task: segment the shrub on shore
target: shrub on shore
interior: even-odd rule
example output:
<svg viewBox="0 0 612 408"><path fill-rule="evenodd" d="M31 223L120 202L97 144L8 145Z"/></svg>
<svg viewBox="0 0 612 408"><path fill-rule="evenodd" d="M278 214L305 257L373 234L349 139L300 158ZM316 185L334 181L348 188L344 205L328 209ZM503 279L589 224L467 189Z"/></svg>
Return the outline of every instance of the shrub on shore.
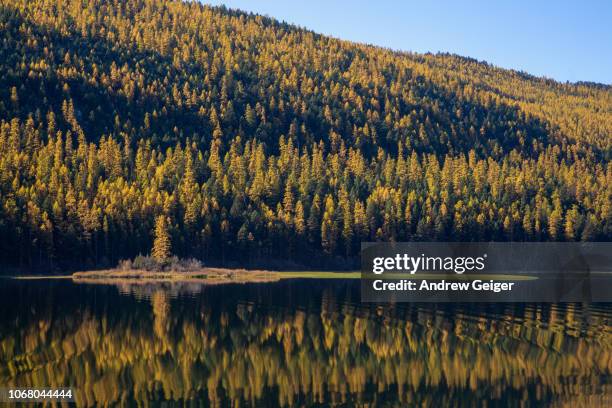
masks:
<svg viewBox="0 0 612 408"><path fill-rule="evenodd" d="M141 270L155 272L189 272L196 271L202 268L202 263L198 260L193 258L185 259L181 259L176 256L169 257L164 261L162 262L151 256L138 255L134 260L127 259L119 261L117 269L124 271L133 270Z"/></svg>

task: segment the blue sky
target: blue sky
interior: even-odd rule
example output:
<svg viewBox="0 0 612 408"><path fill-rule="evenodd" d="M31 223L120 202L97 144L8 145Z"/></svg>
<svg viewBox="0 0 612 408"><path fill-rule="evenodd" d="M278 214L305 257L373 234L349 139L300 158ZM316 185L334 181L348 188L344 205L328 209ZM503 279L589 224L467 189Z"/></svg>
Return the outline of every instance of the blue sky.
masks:
<svg viewBox="0 0 612 408"><path fill-rule="evenodd" d="M383 46L395 49L419 52L449 52L484 60L501 67L522 70L538 76L544 76L561 81L590 81L612 84L612 0L557 1L541 0L497 0L449 1L443 0L367 1L355 0L351 1L313 0L304 1L270 0L257 1L241 0L205 0L204 3L227 6L266 15L311 29L317 32L344 39Z"/></svg>

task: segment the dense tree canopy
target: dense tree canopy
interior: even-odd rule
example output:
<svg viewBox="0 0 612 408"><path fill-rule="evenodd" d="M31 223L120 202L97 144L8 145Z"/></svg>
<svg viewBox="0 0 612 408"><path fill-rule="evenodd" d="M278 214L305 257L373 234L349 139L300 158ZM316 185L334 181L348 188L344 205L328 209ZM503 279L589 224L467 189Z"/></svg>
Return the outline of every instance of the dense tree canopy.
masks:
<svg viewBox="0 0 612 408"><path fill-rule="evenodd" d="M608 85L562 84L451 55L408 54L329 38L264 17L182 1L143 0L83 1L77 0L2 0L0 7L0 229L0 259L14 265L103 264L152 250L156 219L165 219L173 253L218 262L256 263L262 259L280 259L303 264L338 265L357 254L360 240L608 240L612 238L612 90Z"/></svg>

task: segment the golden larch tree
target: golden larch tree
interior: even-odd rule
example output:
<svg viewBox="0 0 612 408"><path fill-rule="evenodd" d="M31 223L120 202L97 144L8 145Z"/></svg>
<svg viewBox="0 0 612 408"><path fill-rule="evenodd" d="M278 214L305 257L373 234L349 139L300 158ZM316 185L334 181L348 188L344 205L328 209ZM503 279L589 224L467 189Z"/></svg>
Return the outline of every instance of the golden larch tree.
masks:
<svg viewBox="0 0 612 408"><path fill-rule="evenodd" d="M160 263L164 262L170 257L171 253L171 244L170 237L168 232L167 219L165 215L160 215L156 218L154 236L154 241L152 250L151 254L154 259Z"/></svg>

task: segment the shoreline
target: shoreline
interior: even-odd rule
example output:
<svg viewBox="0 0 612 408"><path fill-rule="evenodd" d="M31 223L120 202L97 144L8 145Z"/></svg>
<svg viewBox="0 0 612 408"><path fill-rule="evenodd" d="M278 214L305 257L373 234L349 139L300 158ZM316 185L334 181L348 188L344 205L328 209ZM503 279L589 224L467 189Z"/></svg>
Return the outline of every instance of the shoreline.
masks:
<svg viewBox="0 0 612 408"><path fill-rule="evenodd" d="M282 279L356 279L360 277L360 272L356 271L348 272L308 271L280 271L221 268L210 267L188 272L164 271L126 270L112 269L85 271L78 271L71 274L61 275L42 275L6 276L6 278L18 280L40 280L55 279L60 280L69 279L77 283L101 284L134 283L189 283L212 284L235 283L267 283L276 282Z"/></svg>
<svg viewBox="0 0 612 408"><path fill-rule="evenodd" d="M175 282L212 284L231 283L266 283L289 279L358 279L362 277L360 271L337 272L329 271L279 271L238 269L210 267L187 272L163 271L126 270L111 269L75 272L67 275L41 275L19 276L7 276L6 278L22 280L70 279L75 282L105 284L128 283L171 283ZM461 281L473 277L463 275L449 276L445 274L416 274L408 275L391 273L384 276L388 279L428 279L433 280L448 279ZM534 280L538 276L512 275L501 275L482 275L481 278L488 278L509 281Z"/></svg>
<svg viewBox="0 0 612 408"><path fill-rule="evenodd" d="M173 283L175 282L188 283L221 284L226 283L245 283L258 282L263 283L279 281L279 276L274 276L274 272L258 270L249 271L242 269L235 270L222 268L203 268L193 271L186 272L166 271L118 270L113 269L109 270L80 272L76 272L71 275L73 282L80 283L100 284L135 283Z"/></svg>

